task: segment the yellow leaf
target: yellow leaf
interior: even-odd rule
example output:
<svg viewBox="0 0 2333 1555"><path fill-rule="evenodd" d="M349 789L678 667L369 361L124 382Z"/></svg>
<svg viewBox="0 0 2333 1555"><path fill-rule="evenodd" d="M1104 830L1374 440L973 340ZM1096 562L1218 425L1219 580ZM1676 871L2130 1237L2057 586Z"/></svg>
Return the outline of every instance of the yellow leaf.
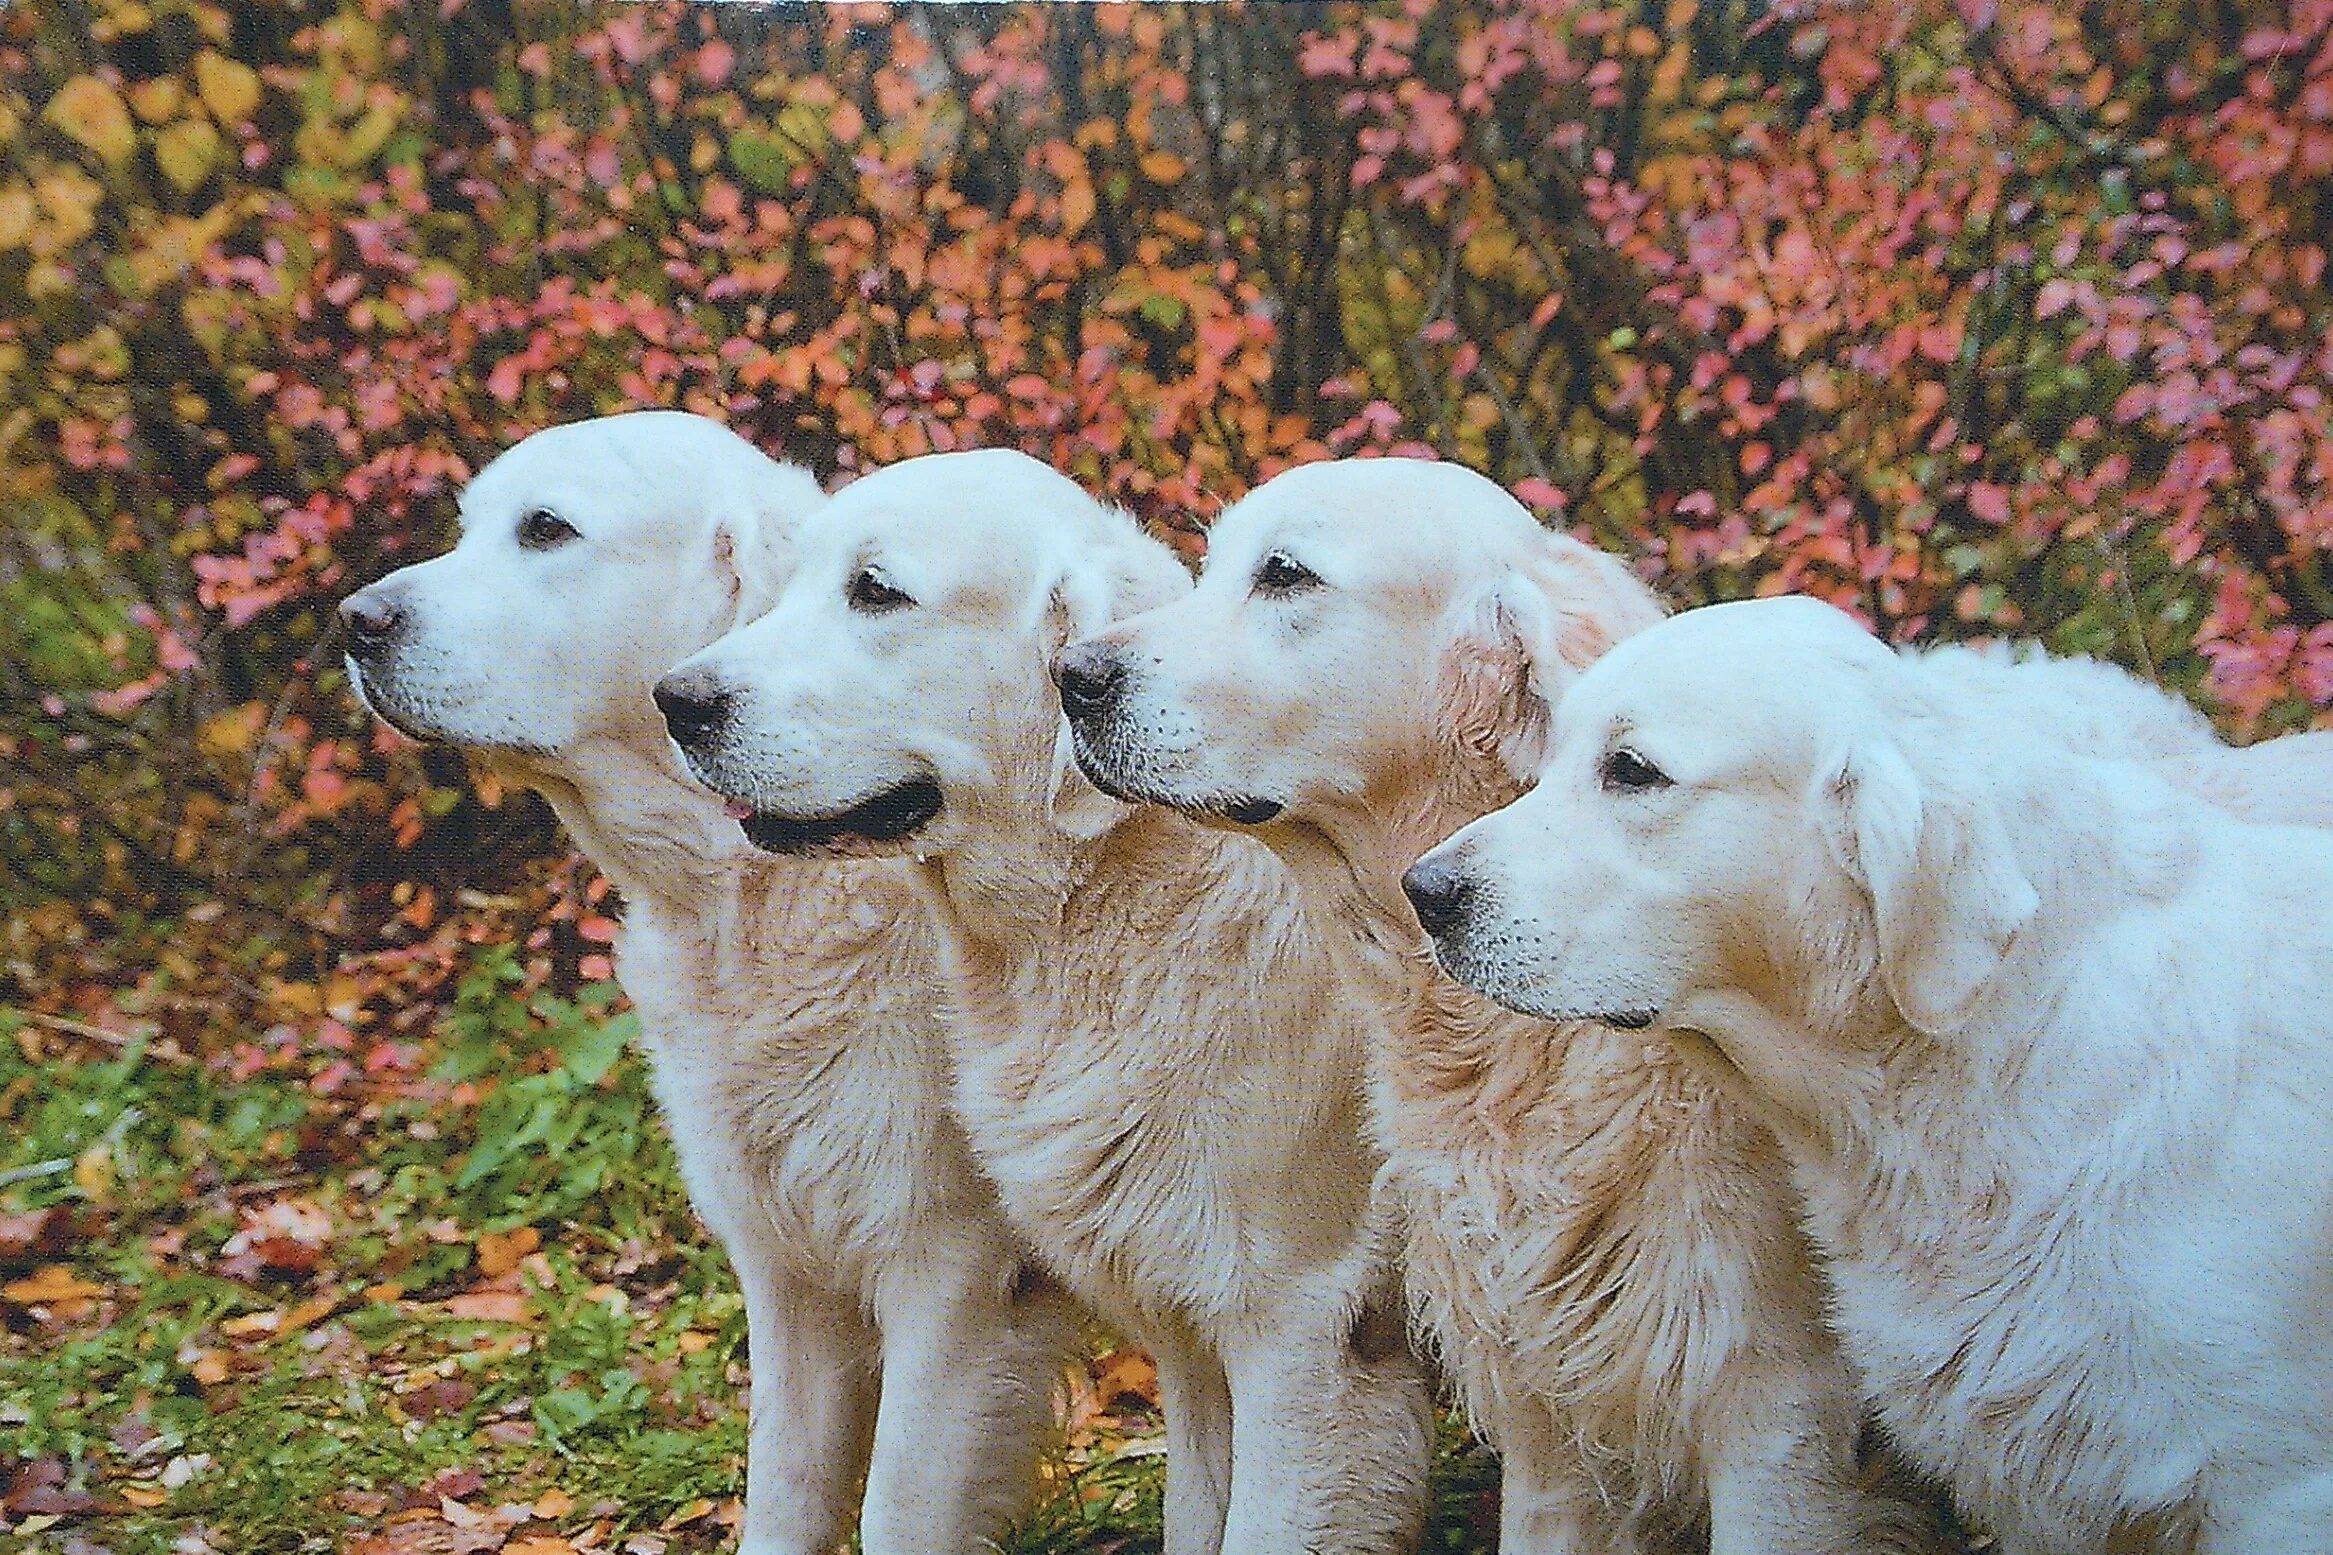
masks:
<svg viewBox="0 0 2333 1555"><path fill-rule="evenodd" d="M554 1487L536 1499L532 1507L533 1515L539 1520L550 1521L566 1516L573 1510L574 1504L572 1497L562 1490Z"/></svg>
<svg viewBox="0 0 2333 1555"><path fill-rule="evenodd" d="M75 1182L93 1201L102 1203L108 1199L115 1182L116 1172L110 1146L102 1140L83 1150L75 1161L72 1174Z"/></svg>
<svg viewBox="0 0 2333 1555"><path fill-rule="evenodd" d="M80 75L65 83L51 100L44 115L67 136L111 163L128 157L135 147L135 128L128 107L112 87L92 75Z"/></svg>
<svg viewBox="0 0 2333 1555"><path fill-rule="evenodd" d="M1182 178L1186 169L1184 160L1169 151L1155 150L1144 154L1138 163L1145 176L1154 182L1162 184L1170 184Z"/></svg>
<svg viewBox="0 0 2333 1555"><path fill-rule="evenodd" d="M266 991L275 1010L289 1018L312 1018L322 1013L324 996L316 984L299 981L271 978L266 980Z"/></svg>
<svg viewBox="0 0 2333 1555"><path fill-rule="evenodd" d="M504 1555L575 1555L575 1546L563 1537L544 1535L529 1535L513 1541L503 1546Z"/></svg>
<svg viewBox="0 0 2333 1555"><path fill-rule="evenodd" d="M134 1485L121 1487L120 1494L122 1499L131 1506L141 1509L152 1509L163 1505L168 1499L168 1493L160 1488Z"/></svg>
<svg viewBox="0 0 2333 1555"><path fill-rule="evenodd" d="M0 251L23 245L30 236L38 215L37 205L31 190L20 179L0 186Z"/></svg>
<svg viewBox="0 0 2333 1555"><path fill-rule="evenodd" d="M671 1531L708 1516L716 1509L715 1503L708 1499L698 1498L678 1509L659 1525L661 1531Z"/></svg>
<svg viewBox="0 0 2333 1555"><path fill-rule="evenodd" d="M206 180L215 164L222 144L218 131L208 121L189 119L173 123L158 133L154 147L155 160L163 173L182 193L191 192Z"/></svg>
<svg viewBox="0 0 2333 1555"><path fill-rule="evenodd" d="M176 77L162 76L132 86L129 94L131 105L139 118L148 124L160 124L177 116L186 101L183 85Z"/></svg>
<svg viewBox="0 0 2333 1555"><path fill-rule="evenodd" d="M204 103L221 123L235 123L247 119L256 111L261 99L261 84L257 73L248 66L206 48L195 59L196 82Z"/></svg>
<svg viewBox="0 0 2333 1555"><path fill-rule="evenodd" d="M305 1328L331 1313L338 1306L338 1297L331 1295L319 1295L296 1304L286 1312L279 1333L288 1334Z"/></svg>
<svg viewBox="0 0 2333 1555"><path fill-rule="evenodd" d="M20 1305L46 1304L94 1298L103 1294L103 1288L83 1280L67 1266L59 1264L44 1265L32 1275L0 1287L0 1296Z"/></svg>
<svg viewBox="0 0 2333 1555"><path fill-rule="evenodd" d="M207 755L218 757L247 752L257 743L266 719L266 705L257 699L215 715L201 726L197 733L198 747Z"/></svg>
<svg viewBox="0 0 2333 1555"><path fill-rule="evenodd" d="M214 1386L227 1380L231 1374L231 1370L224 1357L219 1352L206 1350L196 1353L189 1367L190 1372L197 1382L205 1386Z"/></svg>

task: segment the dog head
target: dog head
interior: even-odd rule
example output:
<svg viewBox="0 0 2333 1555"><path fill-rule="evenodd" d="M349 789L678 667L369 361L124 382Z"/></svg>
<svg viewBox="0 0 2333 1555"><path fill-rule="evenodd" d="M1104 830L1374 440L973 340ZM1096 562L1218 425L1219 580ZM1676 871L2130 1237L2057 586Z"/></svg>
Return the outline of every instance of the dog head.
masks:
<svg viewBox="0 0 2333 1555"><path fill-rule="evenodd" d="M1034 818L1073 828L1080 802L1100 799L1075 773L1047 665L1063 642L1188 588L1190 579L1169 551L1046 465L1013 451L928 455L870 474L836 494L805 534L795 575L769 614L673 669L657 690L675 741L698 778L733 801L750 839L772 852L836 854L947 853L983 823Z"/></svg>
<svg viewBox="0 0 2333 1555"><path fill-rule="evenodd" d="M1578 670L1617 639L1660 619L1652 595L1613 559L1539 526L1501 487L1459 466L1400 458L1305 465L1274 478L1228 510L1214 526L1206 570L1192 595L1072 645L1055 666L1083 768L1104 791L1233 825L1300 824L1336 832L1372 813L1410 805L1416 789L1492 791L1483 808L1512 796L1537 772L1555 700Z"/></svg>
<svg viewBox="0 0 2333 1555"><path fill-rule="evenodd" d="M1680 616L1623 644L1582 676L1560 709L1553 752L1536 788L1512 806L1466 828L1417 863L1403 881L1447 970L1486 995L1532 1015L1647 1026L1695 991L1746 990L1782 1008L1849 1008L1882 996L1914 1027L1937 1035L1958 1029L1986 998L2039 903L1993 785L1981 726L1958 714L1951 682L1893 654L1842 613L1805 599L1716 606Z"/></svg>
<svg viewBox="0 0 2333 1555"><path fill-rule="evenodd" d="M597 735L662 742L649 690L664 670L770 602L802 520L824 500L808 473L772 460L717 423L681 412L642 412L569 424L534 434L491 462L460 497L461 537L453 551L360 589L341 603L350 680L367 704L393 726L417 738L528 758L557 759Z"/></svg>

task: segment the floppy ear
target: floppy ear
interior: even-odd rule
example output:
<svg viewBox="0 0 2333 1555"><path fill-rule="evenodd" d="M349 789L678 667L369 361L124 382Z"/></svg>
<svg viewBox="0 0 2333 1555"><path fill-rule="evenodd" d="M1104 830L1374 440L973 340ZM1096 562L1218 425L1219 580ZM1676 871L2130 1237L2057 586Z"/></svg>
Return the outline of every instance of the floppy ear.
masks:
<svg viewBox="0 0 2333 1555"><path fill-rule="evenodd" d="M1545 761L1555 699L1573 674L1560 655L1559 619L1536 582L1511 572L1456 606L1445 664L1442 724L1462 747L1495 760L1515 782L1534 782Z"/></svg>
<svg viewBox="0 0 2333 1555"><path fill-rule="evenodd" d="M1443 723L1464 746L1494 758L1516 783L1534 783L1544 764L1555 704L1578 674L1619 640L1660 622L1663 612L1651 591L1616 559L1566 536L1550 533L1539 553L1456 607L1449 651Z"/></svg>
<svg viewBox="0 0 2333 1555"><path fill-rule="evenodd" d="M1822 815L1834 853L1872 901L1881 978L1902 1014L1916 1029L1940 1035L1960 1028L1985 996L2014 942L2039 909L2038 893L2020 865L2006 829L1991 804L1924 784L1900 750L1885 743L1865 742L1848 749L1819 779L1811 801Z"/></svg>
<svg viewBox="0 0 2333 1555"><path fill-rule="evenodd" d="M774 465L749 490L730 495L714 527L713 543L716 568L728 588L734 611L732 629L765 613L773 605L790 568L796 535L803 521L827 499L812 476L796 466Z"/></svg>
<svg viewBox="0 0 2333 1555"><path fill-rule="evenodd" d="M1533 571L1545 596L1559 617L1556 650L1563 662L1574 670L1583 670L1624 638L1660 623L1666 612L1650 588L1616 557L1564 534L1549 532L1543 538L1545 548Z"/></svg>

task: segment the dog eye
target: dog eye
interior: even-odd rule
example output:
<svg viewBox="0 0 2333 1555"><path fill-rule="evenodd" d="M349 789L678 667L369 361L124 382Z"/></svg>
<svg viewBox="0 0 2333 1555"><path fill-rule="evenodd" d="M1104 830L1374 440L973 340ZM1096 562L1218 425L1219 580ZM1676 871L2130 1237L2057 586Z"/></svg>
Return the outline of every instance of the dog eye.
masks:
<svg viewBox="0 0 2333 1555"><path fill-rule="evenodd" d="M1606 792L1637 793L1670 786L1672 781L1666 773L1637 753L1626 748L1618 748L1606 755L1599 768L1599 781Z"/></svg>
<svg viewBox="0 0 2333 1555"><path fill-rule="evenodd" d="M1261 592L1285 594L1322 585L1322 578L1284 553L1275 551L1264 558L1255 576L1255 587Z"/></svg>
<svg viewBox="0 0 2333 1555"><path fill-rule="evenodd" d="M860 613L878 614L914 604L912 597L888 583L873 567L862 567L853 576L848 587L847 598L850 608Z"/></svg>
<svg viewBox="0 0 2333 1555"><path fill-rule="evenodd" d="M521 518L517 530L517 542L524 548L532 550L548 550L580 537L579 530L548 508L538 508L529 511Z"/></svg>

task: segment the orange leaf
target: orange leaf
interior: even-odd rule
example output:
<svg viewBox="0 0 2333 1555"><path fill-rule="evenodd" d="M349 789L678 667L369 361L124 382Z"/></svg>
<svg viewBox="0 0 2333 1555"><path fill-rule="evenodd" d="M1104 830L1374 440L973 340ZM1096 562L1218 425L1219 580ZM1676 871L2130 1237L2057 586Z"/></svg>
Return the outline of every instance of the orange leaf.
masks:
<svg viewBox="0 0 2333 1555"><path fill-rule="evenodd" d="M104 1294L104 1287L92 1284L82 1279L67 1266L59 1264L44 1265L32 1275L0 1286L0 1295L19 1305L46 1304L94 1298Z"/></svg>
<svg viewBox="0 0 2333 1555"><path fill-rule="evenodd" d="M542 1244L539 1232L533 1226L521 1226L507 1233L484 1233L478 1238L477 1249L478 1265L482 1273L490 1277L497 1277L516 1269L523 1258Z"/></svg>

